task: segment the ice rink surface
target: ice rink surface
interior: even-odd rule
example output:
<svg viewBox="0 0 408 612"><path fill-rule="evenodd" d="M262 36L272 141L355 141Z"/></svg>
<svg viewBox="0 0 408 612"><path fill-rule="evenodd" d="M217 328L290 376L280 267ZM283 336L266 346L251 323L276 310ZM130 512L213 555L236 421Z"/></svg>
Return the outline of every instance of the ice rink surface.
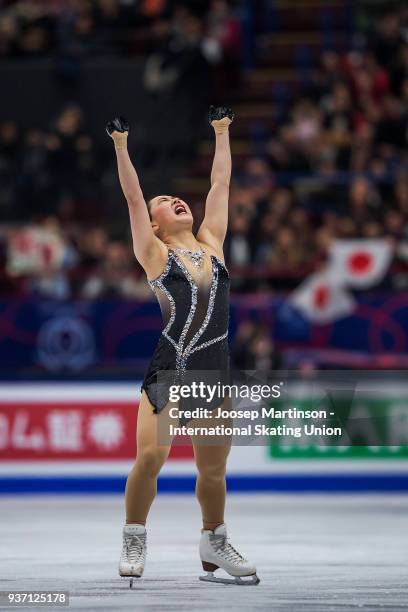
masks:
<svg viewBox="0 0 408 612"><path fill-rule="evenodd" d="M248 587L201 583L198 578L202 570L197 556L200 524L198 506L192 496L158 496L153 508L148 527L149 549L145 574L130 591L126 580L117 575L123 517L123 502L120 496L54 497L0 497L1 590L61 590L70 592L70 610L147 610L256 610L321 612L355 610L408 610L408 496L322 496L230 495L228 502L227 522L232 543L257 564L261 585Z"/></svg>

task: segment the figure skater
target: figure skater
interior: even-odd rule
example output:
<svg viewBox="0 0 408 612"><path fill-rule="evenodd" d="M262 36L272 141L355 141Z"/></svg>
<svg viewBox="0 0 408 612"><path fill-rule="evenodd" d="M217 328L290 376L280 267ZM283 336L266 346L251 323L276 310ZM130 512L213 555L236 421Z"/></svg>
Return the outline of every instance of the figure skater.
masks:
<svg viewBox="0 0 408 612"><path fill-rule="evenodd" d="M137 458L127 480L125 497L126 521L123 530L123 545L119 568L120 576L132 579L143 575L146 557L146 520L157 491L157 477L170 452L171 444L162 445L158 439L157 420L166 402L157 391L158 374L163 371L174 371L181 375L190 370L227 370L229 366L228 339L229 295L229 276L224 263L223 244L227 229L231 156L229 138L229 127L233 119L233 111L223 107L210 107L209 120L215 132L215 152L211 175L211 187L206 200L204 219L196 235L192 234L193 217L188 204L176 196L158 195L146 203L127 149L129 125L124 118L116 118L107 124L107 131L114 143L121 186L128 204L135 256L144 269L150 286L159 301L165 326L143 382L137 422ZM209 581L243 584L257 584L256 568L229 544L224 517L226 490L225 476L230 444L206 445L191 437L197 469L196 494L201 507L203 523L199 551L203 567L207 574L200 578ZM212 573L220 567L234 579L217 578Z"/></svg>

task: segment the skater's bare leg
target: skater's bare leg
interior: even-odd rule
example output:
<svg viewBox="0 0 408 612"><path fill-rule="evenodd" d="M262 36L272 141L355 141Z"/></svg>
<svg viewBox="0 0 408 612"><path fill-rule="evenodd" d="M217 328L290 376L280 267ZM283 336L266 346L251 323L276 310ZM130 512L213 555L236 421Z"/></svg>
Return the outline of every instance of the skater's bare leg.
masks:
<svg viewBox="0 0 408 612"><path fill-rule="evenodd" d="M220 438L219 444L215 445L213 443L209 444L201 437L192 437L194 452L198 473L196 484L196 495L201 507L203 524L203 529L208 530L213 530L220 525L224 523L224 516L226 497L226 483L225 479L227 460L231 446L231 441L229 437ZM224 426L230 426L229 420L224 422Z"/></svg>
<svg viewBox="0 0 408 612"><path fill-rule="evenodd" d="M153 408L147 396L143 390L140 402L137 423L137 454L136 461L128 476L125 495L126 517L126 523L132 523L145 524L152 503L157 493L157 477L169 454L171 445L158 445L158 415L153 413Z"/></svg>
<svg viewBox="0 0 408 612"><path fill-rule="evenodd" d="M225 479L227 460L231 445L231 438L227 436L221 437L215 440L193 439L194 450L198 471L197 487L196 492L202 510L203 528L200 539L199 552L203 568L208 574L199 578L204 581L255 585L259 583L259 579L256 574L256 567L238 552L229 542L224 516L226 493L226 484ZM233 578L227 578L213 575L220 568L229 574ZM232 418L222 421L216 419L226 427L232 427ZM230 404L226 401L225 408Z"/></svg>
<svg viewBox="0 0 408 612"><path fill-rule="evenodd" d="M201 507L203 524L203 528L207 530L213 530L218 526L224 523L224 516L226 496L226 485L225 478L227 458L230 449L223 446L196 446L194 450L198 471L198 475L196 485L196 495Z"/></svg>

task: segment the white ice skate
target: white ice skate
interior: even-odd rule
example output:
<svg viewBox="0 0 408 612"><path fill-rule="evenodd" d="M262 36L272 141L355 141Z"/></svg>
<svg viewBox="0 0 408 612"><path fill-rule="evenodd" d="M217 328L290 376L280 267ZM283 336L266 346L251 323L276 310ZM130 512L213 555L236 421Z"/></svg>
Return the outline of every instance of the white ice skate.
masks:
<svg viewBox="0 0 408 612"><path fill-rule="evenodd" d="M123 542L122 551L119 564L119 572L120 576L130 578L130 588L132 588L134 578L138 578L142 576L144 569L146 559L147 539L146 529L144 525L140 524L126 524L123 528Z"/></svg>
<svg viewBox="0 0 408 612"><path fill-rule="evenodd" d="M204 576L200 576L200 580L225 584L250 585L257 585L260 581L256 573L256 567L250 563L228 542L226 525L222 524L213 531L207 530L202 531L199 550L203 569L208 573ZM232 578L215 577L213 572L219 568L225 570Z"/></svg>

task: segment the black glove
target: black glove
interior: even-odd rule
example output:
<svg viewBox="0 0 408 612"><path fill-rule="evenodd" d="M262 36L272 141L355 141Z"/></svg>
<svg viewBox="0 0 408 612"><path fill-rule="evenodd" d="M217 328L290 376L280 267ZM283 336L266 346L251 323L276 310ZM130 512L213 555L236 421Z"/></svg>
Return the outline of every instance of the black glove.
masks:
<svg viewBox="0 0 408 612"><path fill-rule="evenodd" d="M224 117L228 117L232 122L234 118L234 113L231 108L226 107L222 107L210 106L209 113L209 121L210 125L215 120L220 120L224 118Z"/></svg>
<svg viewBox="0 0 408 612"><path fill-rule="evenodd" d="M131 131L130 130L130 126L128 122L125 118L121 116L122 117L117 117L107 123L106 127L106 131L110 137L114 131L116 131L122 133Z"/></svg>

